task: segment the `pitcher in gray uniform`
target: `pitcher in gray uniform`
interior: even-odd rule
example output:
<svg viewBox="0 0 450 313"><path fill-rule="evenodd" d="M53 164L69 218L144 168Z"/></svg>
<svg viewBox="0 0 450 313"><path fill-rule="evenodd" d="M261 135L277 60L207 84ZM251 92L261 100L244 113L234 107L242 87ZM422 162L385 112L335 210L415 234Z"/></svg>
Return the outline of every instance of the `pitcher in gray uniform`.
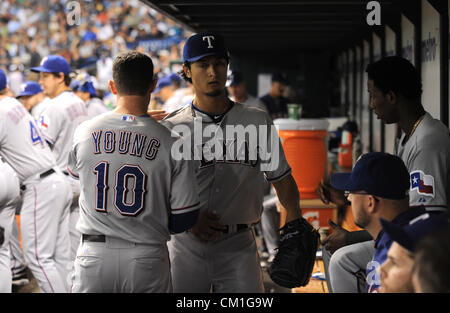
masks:
<svg viewBox="0 0 450 313"><path fill-rule="evenodd" d="M76 226L82 237L77 253L73 278L73 292L171 292L172 288L167 243L171 233L184 232L197 222L199 207L198 189L192 161L174 159L171 154L171 146L179 137L146 114L151 94L157 81L153 76L153 64L149 56L131 50L118 56L113 63L113 79L110 83L111 92L117 96L117 106L114 111L105 113L83 123L76 129L70 154L68 168L72 176L80 179L80 217Z"/></svg>
<svg viewBox="0 0 450 313"><path fill-rule="evenodd" d="M291 169L285 158L279 139L268 114L263 111L236 103L227 98L225 91L229 59L223 38L219 34L207 32L191 36L185 44L183 54L183 78L193 84L195 95L192 104L171 113L162 123L182 134L186 141L192 144L192 151L184 151L196 161L197 173L200 189L201 210L198 223L189 231L172 236L169 246L174 292L264 292L262 273L252 225L258 222L261 216L264 186L264 178L274 185L281 203L287 210L286 223L301 217L298 188L291 174ZM235 137L228 136L233 128L250 131L239 145ZM271 153L264 153L258 148L267 144L272 148ZM258 139L258 147L255 147L255 134ZM253 157L258 149L257 159Z"/></svg>

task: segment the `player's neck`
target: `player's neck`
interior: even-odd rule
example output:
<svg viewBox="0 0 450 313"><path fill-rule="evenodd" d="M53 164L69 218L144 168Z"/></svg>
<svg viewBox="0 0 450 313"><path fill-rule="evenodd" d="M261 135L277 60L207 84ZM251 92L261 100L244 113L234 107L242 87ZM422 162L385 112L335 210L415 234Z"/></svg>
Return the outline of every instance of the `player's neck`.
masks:
<svg viewBox="0 0 450 313"><path fill-rule="evenodd" d="M247 100L248 96L248 94L246 94L242 95L242 96L238 98L239 97L235 97L235 101L239 103L243 103Z"/></svg>
<svg viewBox="0 0 450 313"><path fill-rule="evenodd" d="M400 114L399 125L403 132L408 136L412 131L415 125L419 120L426 112L423 107L420 105L413 109L410 107L403 110L402 114Z"/></svg>
<svg viewBox="0 0 450 313"><path fill-rule="evenodd" d="M70 87L65 85L64 83L63 85L61 85L55 90L54 94L50 95L49 94L49 98L54 98L61 94L62 93L66 91L71 91Z"/></svg>
<svg viewBox="0 0 450 313"><path fill-rule="evenodd" d="M130 95L125 96L117 96L117 103L116 108L114 112L122 114L128 114L137 116L141 116L147 114L148 107L150 100L148 97L136 96Z"/></svg>
<svg viewBox="0 0 450 313"><path fill-rule="evenodd" d="M224 113L228 109L229 105L229 100L224 93L216 97L213 97L196 93L194 98L193 103L197 108L207 113L217 115Z"/></svg>

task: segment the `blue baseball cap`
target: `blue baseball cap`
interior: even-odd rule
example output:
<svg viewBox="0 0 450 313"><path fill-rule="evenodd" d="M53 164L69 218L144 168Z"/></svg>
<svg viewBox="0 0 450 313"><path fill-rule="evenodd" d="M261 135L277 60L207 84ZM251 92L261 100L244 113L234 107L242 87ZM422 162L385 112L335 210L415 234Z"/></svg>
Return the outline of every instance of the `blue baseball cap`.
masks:
<svg viewBox="0 0 450 313"><path fill-rule="evenodd" d="M174 82L180 83L181 82L181 78L177 73L173 73L169 75L170 80Z"/></svg>
<svg viewBox="0 0 450 313"><path fill-rule="evenodd" d="M237 71L233 71L228 77L227 84L227 86L234 86L239 84L243 82L244 80L243 74L241 72Z"/></svg>
<svg viewBox="0 0 450 313"><path fill-rule="evenodd" d="M170 77L171 76L166 76L158 80L157 85L153 93L158 93L161 89L172 85L172 81Z"/></svg>
<svg viewBox="0 0 450 313"><path fill-rule="evenodd" d="M216 33L210 32L205 32L191 36L186 42L184 46L183 53L183 58L184 62L194 62L204 57L212 55L222 56L228 58L228 52L225 45L224 38L220 35Z"/></svg>
<svg viewBox="0 0 450 313"><path fill-rule="evenodd" d="M339 173L331 175L331 185L338 190L351 191L364 191L372 195L388 199L404 199L408 194L410 186L410 178L409 173L402 159L394 155L380 152L374 152L362 155L355 165L351 173Z"/></svg>
<svg viewBox="0 0 450 313"><path fill-rule="evenodd" d="M7 79L6 75L3 70L0 69L0 90L2 90L6 88L7 84Z"/></svg>
<svg viewBox="0 0 450 313"><path fill-rule="evenodd" d="M392 223L380 218L380 222L385 233L394 241L406 249L412 252L416 250L418 243L427 236L434 232L450 227L450 223L447 216L443 215L444 214L438 215L434 213L425 213L410 221L409 224L402 226Z"/></svg>
<svg viewBox="0 0 450 313"><path fill-rule="evenodd" d="M20 89L20 93L17 96L17 98L24 96L30 96L43 92L43 90L40 84L36 82L32 81L28 81L21 85Z"/></svg>
<svg viewBox="0 0 450 313"><path fill-rule="evenodd" d="M31 71L36 72L61 73L59 72L61 72L67 75L71 72L70 66L68 62L64 57L57 55L50 55L44 58L43 58L41 62L39 67L35 67L31 68Z"/></svg>

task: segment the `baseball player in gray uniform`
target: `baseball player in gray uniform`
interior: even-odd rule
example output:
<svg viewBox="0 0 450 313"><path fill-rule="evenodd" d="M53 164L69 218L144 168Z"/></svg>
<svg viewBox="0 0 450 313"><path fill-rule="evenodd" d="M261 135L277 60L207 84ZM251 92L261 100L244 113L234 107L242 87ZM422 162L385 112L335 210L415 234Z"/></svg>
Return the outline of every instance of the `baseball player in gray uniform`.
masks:
<svg viewBox="0 0 450 313"><path fill-rule="evenodd" d="M448 208L448 200L450 196L450 138L448 128L425 111L421 103L422 85L419 73L409 61L401 57L393 56L384 58L368 66L366 70L368 74L368 90L371 99L370 108L374 110L378 118L388 124L398 123L403 132L396 153L404 162L410 174L410 181L409 202L411 206L424 205L426 210L430 212L446 212ZM338 276L334 281L356 281L354 273L362 270L366 270L365 266L373 255L374 249L372 241L359 242L358 233L348 233L347 237L352 239L348 241L356 243L337 250L330 259L330 275ZM356 283L332 287L334 292L351 291L356 292ZM373 267L374 271L379 270Z"/></svg>
<svg viewBox="0 0 450 313"><path fill-rule="evenodd" d="M12 284L12 274L11 270L9 241L11 236L13 223L15 223L14 218L17 204L20 200L20 186L18 177L12 168L8 164L3 162L0 157L0 227L3 231L2 239L0 242L0 293L10 293Z"/></svg>
<svg viewBox="0 0 450 313"><path fill-rule="evenodd" d="M83 121L88 119L88 115L85 103L70 90L70 65L63 57L55 55L50 55L42 60L40 67L31 68L32 71L41 73L39 83L42 85L44 92L50 99L40 117L40 125L42 133L52 149L58 166L61 171L66 174L68 182L72 185L72 205L70 209L69 222L69 230L71 241L71 258L74 259L81 235L75 229L79 214L78 199L80 191L79 182L70 177L67 170L68 155L71 149L72 138L76 127Z"/></svg>
<svg viewBox="0 0 450 313"><path fill-rule="evenodd" d="M23 192L21 214L21 230L26 261L42 292L68 292L68 286L69 240L68 233L68 213L66 209L71 203L70 188L62 174L57 168L52 154L32 116L28 113L24 106L14 98L0 96L0 154L4 161L10 165L18 175Z"/></svg>
<svg viewBox="0 0 450 313"><path fill-rule="evenodd" d="M229 57L223 38L217 33L200 33L190 37L185 44L183 54L183 78L192 82L195 94L192 104L171 113L162 123L173 130L182 133L186 141L191 143L193 154L189 151L182 151L196 160L197 173L200 189L201 210L198 223L188 232L172 236L169 246L174 292L264 292L262 272L252 225L260 220L265 179L273 183L282 204L288 211L286 222L298 219L301 215L299 207L299 195L297 186L291 175L291 169L287 163L276 131L263 134L263 130L274 129L270 117L263 111L233 102L226 97L225 87ZM231 134L226 130L235 127L251 129L253 125L261 139L258 145L264 145L267 141L271 141L272 157L268 162L270 169L264 167L261 157L250 157L255 149L254 136L248 136L242 145L237 145L235 139L226 140L218 134ZM216 152L212 155L207 147L212 142L218 143ZM235 153L241 151L240 155L233 154L233 148Z"/></svg>
<svg viewBox="0 0 450 313"><path fill-rule="evenodd" d="M232 71L228 78L228 80L226 85L230 94L232 100L248 106L257 108L264 111L268 113L267 107L262 101L255 97L251 95L247 92L246 83L244 77L242 73L238 71Z"/></svg>
<svg viewBox="0 0 450 313"><path fill-rule="evenodd" d="M151 94L157 81L153 76L153 63L149 57L135 50L118 55L113 64L113 79L110 83L111 91L118 97L116 110L101 115L81 124L75 132L68 168L74 177L79 177L81 183L80 206L80 216L77 228L82 234L82 240L77 251L72 292L172 292L169 257L167 245L171 233L182 232L192 227L197 221L199 210L198 186L195 178L193 161L174 159L171 152L172 143L179 137L146 114Z"/></svg>
<svg viewBox="0 0 450 313"><path fill-rule="evenodd" d="M97 97L97 93L95 89L94 84L91 77L86 73L80 73L71 84L71 87L75 94L81 98L85 102L88 116L91 118L103 113L110 111L104 104L102 100Z"/></svg>
<svg viewBox="0 0 450 313"><path fill-rule="evenodd" d="M32 81L28 81L21 85L20 93L16 97L25 107L36 120L39 120L41 114L49 100L49 98L44 95L42 87L36 82Z"/></svg>

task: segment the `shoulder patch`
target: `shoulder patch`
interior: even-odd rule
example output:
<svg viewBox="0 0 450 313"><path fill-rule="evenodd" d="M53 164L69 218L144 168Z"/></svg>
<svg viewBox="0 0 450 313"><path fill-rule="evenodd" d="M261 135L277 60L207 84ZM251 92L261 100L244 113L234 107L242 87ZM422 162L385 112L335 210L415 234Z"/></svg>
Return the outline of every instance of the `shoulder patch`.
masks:
<svg viewBox="0 0 450 313"><path fill-rule="evenodd" d="M419 170L410 173L411 183L410 181L411 190L417 190L418 194L431 197L433 198L435 197L435 193L434 178L432 175L426 175L423 171Z"/></svg>

